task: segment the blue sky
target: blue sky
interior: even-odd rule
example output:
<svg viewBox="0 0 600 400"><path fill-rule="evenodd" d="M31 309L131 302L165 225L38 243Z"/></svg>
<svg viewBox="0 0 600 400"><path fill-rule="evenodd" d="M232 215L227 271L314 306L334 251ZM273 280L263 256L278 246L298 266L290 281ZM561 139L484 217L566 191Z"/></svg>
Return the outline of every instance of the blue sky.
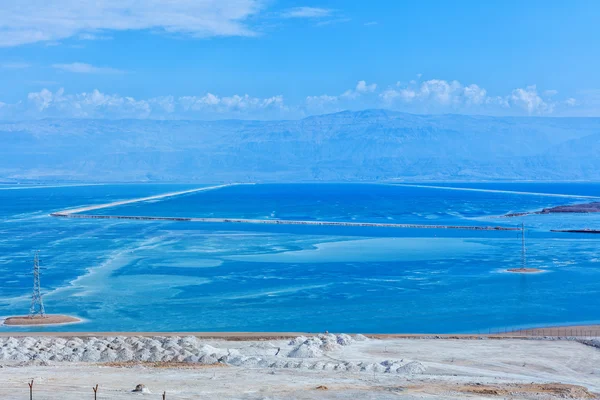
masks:
<svg viewBox="0 0 600 400"><path fill-rule="evenodd" d="M346 109L383 108L416 113L452 113L502 115L600 116L600 54L598 50L600 3L592 0L554 1L494 1L374 0L370 1L312 0L299 1L259 0L4 0L0 12L0 119L19 119L53 117L133 118L254 118L261 119L294 118Z"/></svg>

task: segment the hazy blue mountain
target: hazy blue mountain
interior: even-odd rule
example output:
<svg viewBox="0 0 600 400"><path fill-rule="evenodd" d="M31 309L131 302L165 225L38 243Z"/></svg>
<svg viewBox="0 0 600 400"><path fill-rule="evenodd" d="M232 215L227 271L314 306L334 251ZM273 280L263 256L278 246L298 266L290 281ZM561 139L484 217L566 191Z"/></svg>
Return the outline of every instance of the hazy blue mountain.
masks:
<svg viewBox="0 0 600 400"><path fill-rule="evenodd" d="M541 180L566 179L599 180L600 173L600 118L531 118L448 115L415 115L379 110L367 110L359 112L343 112L291 121L232 121L78 120L48 120L0 123L0 181L37 180L86 181L316 181L376 180L391 179L537 179Z"/></svg>

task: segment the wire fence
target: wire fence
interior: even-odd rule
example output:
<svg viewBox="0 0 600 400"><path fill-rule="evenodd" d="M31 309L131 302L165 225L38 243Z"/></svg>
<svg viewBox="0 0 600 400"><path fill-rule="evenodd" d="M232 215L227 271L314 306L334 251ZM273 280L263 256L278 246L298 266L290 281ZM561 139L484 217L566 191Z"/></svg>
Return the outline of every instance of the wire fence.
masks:
<svg viewBox="0 0 600 400"><path fill-rule="evenodd" d="M539 328L522 329L515 327L505 327L501 328L489 328L486 330L480 330L476 333L480 335L494 335L514 337L559 337L581 339L592 339L600 337L600 328L578 327L561 327Z"/></svg>
<svg viewBox="0 0 600 400"><path fill-rule="evenodd" d="M98 383L90 388L89 392L89 397L78 397L82 400L88 399L99 400L107 400L111 398L110 396L103 397L101 389ZM45 396L41 397L37 397L35 391L36 388L41 386L43 387L48 385L36 384L34 379L27 383L29 390L29 400L42 400L48 398ZM167 395L166 391L163 391L162 394L151 395L146 391L137 388L131 392L139 392L150 396L143 396L148 399L153 398L167 400ZM59 388L49 387L45 387L45 389L50 389L53 391ZM25 399L24 395L23 397L18 397Z"/></svg>

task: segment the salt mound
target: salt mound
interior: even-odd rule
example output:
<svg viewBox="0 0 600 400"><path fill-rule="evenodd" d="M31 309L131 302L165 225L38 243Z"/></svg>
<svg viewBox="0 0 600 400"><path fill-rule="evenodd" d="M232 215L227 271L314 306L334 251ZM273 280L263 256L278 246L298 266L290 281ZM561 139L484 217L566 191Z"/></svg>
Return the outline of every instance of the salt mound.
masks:
<svg viewBox="0 0 600 400"><path fill-rule="evenodd" d="M327 371L331 371L334 370L337 364L335 364L331 362L328 362L323 366L323 370Z"/></svg>
<svg viewBox="0 0 600 400"><path fill-rule="evenodd" d="M419 362L415 361L412 361L397 369L396 373L409 374L420 374L424 372L425 372L426 368L424 365Z"/></svg>
<svg viewBox="0 0 600 400"><path fill-rule="evenodd" d="M305 342L308 338L304 336L300 336L291 340L288 344L292 346L297 346Z"/></svg>
<svg viewBox="0 0 600 400"><path fill-rule="evenodd" d="M353 336L353 339L356 341L365 341L370 340L367 337L361 334L357 334Z"/></svg>
<svg viewBox="0 0 600 400"><path fill-rule="evenodd" d="M379 371L375 368L376 372L396 373L401 374L418 374L422 373L427 369L424 365L419 362L415 361L404 363L403 361L385 360L379 364Z"/></svg>
<svg viewBox="0 0 600 400"><path fill-rule="evenodd" d="M130 361L153 362L184 362L210 365L220 362L235 366L262 368L284 368L360 372L383 372L409 375L423 373L426 369L421 363L390 360L377 364L342 361L331 362L331 359L325 359L327 352L341 349L356 342L367 340L363 335L352 336L344 334L323 334L309 337L300 336L288 342L290 347L282 352L280 348L268 342L246 344L235 349L220 348L209 345L193 336L181 337L140 337L72 338L68 339L56 338L34 338L30 337L18 338L0 338L0 361L9 361L26 364L36 363L44 365L49 362L126 362ZM344 352L340 351L336 358L343 358Z"/></svg>
<svg viewBox="0 0 600 400"><path fill-rule="evenodd" d="M341 334L336 337L336 341L338 345L345 346L350 345L353 341L353 340L349 335L345 334Z"/></svg>
<svg viewBox="0 0 600 400"><path fill-rule="evenodd" d="M323 356L323 351L321 350L319 345L313 344L308 341L298 346L289 353L287 357L296 358L317 358Z"/></svg>
<svg viewBox="0 0 600 400"><path fill-rule="evenodd" d="M276 361L270 364L270 368L283 368L286 363L282 360L276 360Z"/></svg>
<svg viewBox="0 0 600 400"><path fill-rule="evenodd" d="M346 370L352 372L357 372L361 370L361 367L358 365L352 362L348 362L347 364L346 362Z"/></svg>
<svg viewBox="0 0 600 400"><path fill-rule="evenodd" d="M324 366L325 366L325 362L319 361L310 366L309 369L316 370L323 370Z"/></svg>
<svg viewBox="0 0 600 400"><path fill-rule="evenodd" d="M329 341L325 341L320 347L321 350L325 352L330 352L339 349L340 345L337 344L337 343Z"/></svg>

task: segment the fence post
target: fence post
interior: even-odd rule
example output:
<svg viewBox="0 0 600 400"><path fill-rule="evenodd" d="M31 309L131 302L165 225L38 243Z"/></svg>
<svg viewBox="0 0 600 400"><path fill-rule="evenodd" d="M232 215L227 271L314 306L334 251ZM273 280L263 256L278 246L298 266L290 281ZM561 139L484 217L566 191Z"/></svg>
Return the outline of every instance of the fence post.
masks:
<svg viewBox="0 0 600 400"><path fill-rule="evenodd" d="M165 400L166 398L166 392L167 391L163 392L162 399Z"/></svg>
<svg viewBox="0 0 600 400"><path fill-rule="evenodd" d="M97 400L97 393L98 389L98 385L97 383L95 387L92 387L92 388L94 392L94 400Z"/></svg>
<svg viewBox="0 0 600 400"><path fill-rule="evenodd" d="M33 378L30 383L28 383L30 395L30 400L34 399L33 398L32 394L32 390L34 382Z"/></svg>

